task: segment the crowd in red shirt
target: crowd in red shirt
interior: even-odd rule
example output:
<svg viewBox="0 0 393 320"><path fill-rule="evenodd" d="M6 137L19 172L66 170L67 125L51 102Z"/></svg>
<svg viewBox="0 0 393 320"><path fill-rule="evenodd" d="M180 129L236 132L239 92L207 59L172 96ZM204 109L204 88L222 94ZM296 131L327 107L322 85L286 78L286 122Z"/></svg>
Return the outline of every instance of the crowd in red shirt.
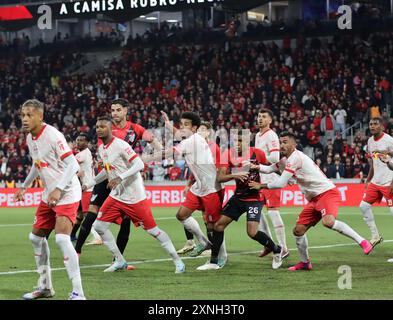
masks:
<svg viewBox="0 0 393 320"><path fill-rule="evenodd" d="M21 182L30 168L26 155L25 133L20 132L19 107L26 99L37 98L45 103L45 120L65 133L75 137L78 131L88 133L94 138L94 128L96 117L108 113L110 100L120 97L130 100L130 120L147 128L159 128L152 133L162 135L163 123L159 112L163 109L177 125L182 112L190 110L198 112L204 120L212 121L214 130L221 132L231 129L249 128L254 134L257 130L257 112L262 108L270 108L275 115L273 127L278 132L285 130L293 131L302 147L313 147L313 157L330 176L337 156L343 168L335 169L344 173L342 177L352 177L367 173L364 148L366 137L357 137L352 145L341 143L340 138L329 141L324 137L324 130L335 130L333 113L339 103L348 114L347 125L360 121L366 124L371 107L378 106L386 122L388 132L392 133L393 126L389 115L384 111L387 104L391 104L393 75L391 70L393 63L393 32L372 34L368 39L344 35L336 36L329 41L317 39L298 41L298 48L281 48L273 42L265 43L247 42L231 43L229 48L224 45L215 45L176 47L172 46L146 50L137 49L125 50L120 59L111 61L108 66L91 74L61 75L63 70L74 63L78 55L65 53L33 59L20 56L0 61L0 101L1 105L0 122L0 181L11 175L15 176L21 165L24 176L19 174ZM349 161L354 171L344 170ZM146 144L142 143L138 148L142 151ZM174 176L177 172L167 174L167 178Z"/></svg>

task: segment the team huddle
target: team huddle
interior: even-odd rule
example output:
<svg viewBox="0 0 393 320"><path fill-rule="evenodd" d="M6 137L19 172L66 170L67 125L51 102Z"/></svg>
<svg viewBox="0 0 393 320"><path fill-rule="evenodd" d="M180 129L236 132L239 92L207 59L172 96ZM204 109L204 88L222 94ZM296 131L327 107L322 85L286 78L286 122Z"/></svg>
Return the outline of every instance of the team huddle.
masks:
<svg viewBox="0 0 393 320"><path fill-rule="evenodd" d="M229 224L246 213L246 230L249 237L262 245L261 258L272 253L272 269L278 269L289 255L286 240L284 224L279 212L281 191L286 185L296 183L308 201L299 216L293 231L301 261L288 269L292 271L312 269L308 251L307 230L322 220L323 225L352 239L359 245L364 254L368 255L382 239L378 231L371 208L374 203L386 199L389 209L393 214L393 138L383 132L382 118L370 119L370 131L372 135L369 139L367 149L373 164L367 179L365 195L360 205L363 217L371 232L371 241L366 240L348 225L337 218L342 196L332 181L328 179L311 158L296 148L296 139L290 132L282 132L279 137L270 127L273 120L272 111L265 109L260 110L257 121L259 130L256 134L254 147L250 147L250 132L244 130L237 135L230 148L221 148L213 141L209 140L211 124L203 121L194 112L184 112L181 117L179 129L173 127L167 115L162 111L163 118L171 132L181 142L176 145L164 148L158 140L140 125L127 121L128 101L119 98L111 103L111 117L99 117L96 123L98 172L95 176L93 156L88 148L89 137L83 133L77 137L75 154L62 133L52 126L43 122L45 106L37 100L28 100L22 106L21 115L23 128L28 131L27 144L34 164L22 187L15 195L15 201L23 201L24 192L38 176L43 181L44 191L29 238L32 243L39 277L38 288L32 292L26 293L23 298L29 300L52 297L55 293L52 285L48 239L51 231L55 230L55 240L62 253L68 276L73 286L69 300L85 300L79 266L79 257L82 253L82 248L90 232L94 232L112 254L113 262L104 272L133 269L126 261L123 255L129 239L131 223L142 228L156 239L171 258L175 266L175 273L185 273L186 267L178 254L189 252L194 258L211 249L210 259L196 270L215 270L223 268L227 261L227 254L224 233ZM176 215L186 231L187 241L186 246L177 252L168 234L158 227L149 206L141 173L148 162L165 158L184 159L191 172L184 191L185 198ZM143 139L153 147L154 152L140 156L134 150L136 142ZM234 194L224 203L224 182L235 181L236 187ZM262 210L263 206L267 207L268 215L274 228L277 244L273 239ZM196 210L202 211L206 229L206 235L193 215ZM116 240L108 227L114 222L121 226ZM76 239L75 249L72 243L72 238Z"/></svg>

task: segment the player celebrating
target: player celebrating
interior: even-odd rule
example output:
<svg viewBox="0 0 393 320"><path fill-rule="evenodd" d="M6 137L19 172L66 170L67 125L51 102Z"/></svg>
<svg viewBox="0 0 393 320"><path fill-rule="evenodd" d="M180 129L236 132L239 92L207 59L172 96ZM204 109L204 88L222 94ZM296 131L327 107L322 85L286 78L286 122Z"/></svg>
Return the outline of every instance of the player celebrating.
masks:
<svg viewBox="0 0 393 320"><path fill-rule="evenodd" d="M89 139L88 134L82 133L77 136L76 142L76 147L79 152L75 156L80 166L80 170L79 170L77 175L79 178L82 186L85 185L91 184L94 179L93 159L91 152L88 147ZM71 239L72 241L76 239L76 234L82 222L84 217L88 212L91 197L93 188L90 188L82 193L82 198L79 206L77 218L71 234Z"/></svg>
<svg viewBox="0 0 393 320"><path fill-rule="evenodd" d="M393 138L389 135L383 132L382 118L377 118L372 118L369 123L369 128L372 135L368 140L367 147L367 151L371 157L370 156L372 164L366 181L366 189L364 197L360 204L360 208L362 212L364 221L365 221L369 228L372 236L370 241L373 246L375 246L383 241L377 228L372 211L372 205L376 202L380 202L384 196L390 211L393 215L393 171L389 170L387 164L382 161L379 156L381 154L386 154L393 157Z"/></svg>
<svg viewBox="0 0 393 320"><path fill-rule="evenodd" d="M295 177L300 188L309 202L301 212L293 232L296 239L296 243L301 260L298 264L289 268L289 270L311 270L312 268L308 253L308 242L305 234L310 227L316 225L321 219L324 226L332 229L356 241L361 247L366 255L370 253L373 248L370 242L366 240L345 223L336 219L341 198L340 193L334 184L326 177L313 160L300 151L296 149L296 142L295 137L290 133L284 132L280 134L281 151L282 155L287 158L285 168L279 180L273 182L261 184L256 182L250 182L250 187L257 189L275 189L285 187L291 177ZM260 172L267 173L277 171L277 165L267 166L260 165Z"/></svg>
<svg viewBox="0 0 393 320"><path fill-rule="evenodd" d="M261 200L261 195L259 191L254 189L250 189L249 184L250 181L260 181L259 167L248 172L248 168L244 167L244 162L256 161L257 164L267 164L265 153L259 149L249 147L249 139L243 140L246 136L238 135L237 142L234 148L228 150L227 155L228 164L220 167L217 179L221 183L236 180L236 189L234 194L223 208L221 218L214 224L212 253L210 262L197 268L199 270L215 270L220 269L218 262L218 253L223 241L225 228L234 220L237 221L244 212L247 212L247 233L250 238L258 242L269 249L274 252L273 269L279 268L282 263L281 247L275 244L271 238L266 233L258 230L263 203ZM228 171L232 168L232 173Z"/></svg>
<svg viewBox="0 0 393 320"><path fill-rule="evenodd" d="M28 131L27 144L34 164L21 189L18 190L15 196L15 201L22 201L27 187L39 176L44 184L44 190L41 202L37 210L32 231L28 236L32 243L38 272L40 276L38 289L22 297L28 300L53 297L55 293L52 286L49 245L46 239L54 228L56 235L56 242L62 252L65 266L73 288L68 300L85 300L81 279L77 254L71 243L70 236L72 226L75 221L78 207L81 196L81 188L76 173L80 168L62 133L50 125L43 123L44 105L37 100L27 100L22 106L21 117L23 128Z"/></svg>
<svg viewBox="0 0 393 320"><path fill-rule="evenodd" d="M260 131L255 135L255 147L261 150L265 153L267 160L270 164L278 163L280 159L280 143L277 135L270 127L273 120L273 114L271 110L267 109L262 109L258 114L258 123ZM265 189L261 191L267 209L268 215L274 227L276 236L279 243L283 250L283 254L282 258L285 258L289 256L289 251L287 248L286 242L285 227L279 211L281 199L281 189L267 190ZM261 174L262 182L267 183L277 181L279 177L278 173L273 172L269 174ZM260 229L271 237L269 228L262 212L261 214ZM271 252L269 248L265 248L260 254L260 258Z"/></svg>
<svg viewBox="0 0 393 320"><path fill-rule="evenodd" d="M117 99L112 102L111 107L111 114L113 123L112 130L114 136L127 142L132 147L134 147L137 141L141 139L151 143L155 147L161 150L162 146L152 135L141 126L132 122L126 121L129 103L124 99ZM81 227L75 249L80 254L85 241L97 216L98 211L110 193L110 189L107 188L108 181L103 181L102 183L95 185L92 193L90 207ZM123 253L128 242L130 231L130 221L126 216L122 221L117 240L118 249Z"/></svg>
<svg viewBox="0 0 393 320"><path fill-rule="evenodd" d="M146 199L146 194L142 178L140 171L144 169L144 164L128 143L112 135L111 126L111 120L106 117L102 117L97 120L96 128L98 137L102 140L103 144L99 147L98 151L104 165L104 170L95 178L95 182L99 183L107 179L109 180L108 186L112 189L109 196L105 201L101 208L97 219L94 225L94 229L99 233L102 238L104 243L113 255L115 259L114 263L104 271L111 272L127 268L127 264L124 258L115 242L112 234L109 229L110 223L114 222L120 217L127 216L132 220L135 225L141 226L151 235L159 241L161 245L169 254L172 258L176 267L176 273L181 273L185 271L185 265L179 257L169 237L164 231L157 227Z"/></svg>

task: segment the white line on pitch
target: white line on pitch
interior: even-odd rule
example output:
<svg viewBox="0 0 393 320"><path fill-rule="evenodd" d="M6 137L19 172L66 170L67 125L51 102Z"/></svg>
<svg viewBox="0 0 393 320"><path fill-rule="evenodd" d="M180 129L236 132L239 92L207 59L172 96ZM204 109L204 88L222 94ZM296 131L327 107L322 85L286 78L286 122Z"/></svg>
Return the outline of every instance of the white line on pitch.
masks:
<svg viewBox="0 0 393 320"><path fill-rule="evenodd" d="M128 264L132 265L150 263L160 262L173 261L169 258L161 258L159 259L141 260L128 262ZM308 249L322 249L338 247L354 246L359 244L353 243L344 243L342 244L327 245L317 246L312 246ZM0 272L0 276L3 275L10 275L26 273L36 273L36 270L21 270L17 271ZM92 265L80 266L81 269L102 268L110 266L110 264L102 264L100 265ZM246 251L244 252L229 253L228 256L244 255L251 254L259 253L261 251ZM209 258L205 256L191 257L185 256L187 257L182 257L182 260L197 259L203 258L204 260ZM61 268L52 268L51 271L56 271L67 270L63 267ZM384 240L383 243L389 243L393 242L393 240ZM294 248L288 250L293 251L298 250L295 248Z"/></svg>
<svg viewBox="0 0 393 320"><path fill-rule="evenodd" d="M3 227L19 227L32 226L32 223L28 224L0 224L0 228ZM171 216L167 217L161 217L155 218L156 221L165 220L174 220L177 218L174 216ZM341 215L345 216L354 215L361 217L361 213L354 212L351 212L347 213L342 213ZM280 212L281 215L292 215L297 216L298 213L290 212ZM377 216L388 215L388 213L382 213L377 212L373 214ZM202 216L197 214L193 216L197 218L202 218Z"/></svg>

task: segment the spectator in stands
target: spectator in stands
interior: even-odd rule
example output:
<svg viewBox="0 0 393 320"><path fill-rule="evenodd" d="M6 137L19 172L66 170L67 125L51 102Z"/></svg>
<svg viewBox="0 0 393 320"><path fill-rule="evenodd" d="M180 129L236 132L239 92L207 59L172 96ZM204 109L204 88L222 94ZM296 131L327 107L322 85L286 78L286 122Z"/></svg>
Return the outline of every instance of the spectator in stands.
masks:
<svg viewBox="0 0 393 320"><path fill-rule="evenodd" d="M332 176L330 177L336 179L340 179L344 178L345 174L345 169L343 165L339 156L336 156L334 162L334 172Z"/></svg>
<svg viewBox="0 0 393 320"><path fill-rule="evenodd" d="M335 109L334 114L336 129L339 133L341 133L343 138L346 139L346 133L345 131L346 127L347 113L343 108L342 104L340 103L339 103L336 110Z"/></svg>
<svg viewBox="0 0 393 320"><path fill-rule="evenodd" d="M323 149L323 148L320 142L321 140L320 134L319 133L317 129L316 131L314 124L312 123L311 122L310 129L307 133L307 137L308 143L311 147L316 148Z"/></svg>
<svg viewBox="0 0 393 320"><path fill-rule="evenodd" d="M16 184L13 174L10 172L6 174L5 179L5 184L6 188L16 188Z"/></svg>
<svg viewBox="0 0 393 320"><path fill-rule="evenodd" d="M322 144L326 145L326 143L329 139L334 140L335 126L335 120L331 113L332 113L332 111L329 107L329 109L325 111L325 114L321 121L320 127L321 133L324 137Z"/></svg>

